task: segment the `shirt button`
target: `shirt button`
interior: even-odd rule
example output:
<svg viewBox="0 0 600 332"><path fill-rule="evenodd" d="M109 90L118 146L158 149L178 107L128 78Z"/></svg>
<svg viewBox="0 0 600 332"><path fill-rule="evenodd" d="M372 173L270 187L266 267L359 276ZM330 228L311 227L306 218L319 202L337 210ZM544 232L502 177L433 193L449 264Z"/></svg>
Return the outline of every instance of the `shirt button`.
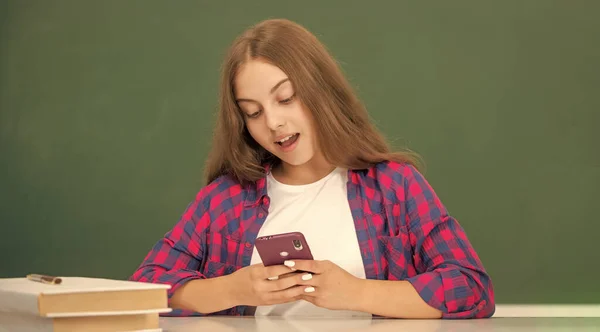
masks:
<svg viewBox="0 0 600 332"><path fill-rule="evenodd" d="M263 197L263 204L267 205L268 203L269 205L269 199L265 197L264 199Z"/></svg>
<svg viewBox="0 0 600 332"><path fill-rule="evenodd" d="M245 247L248 248L252 247L251 246L251 244L247 242L246 244L245 242Z"/></svg>
<svg viewBox="0 0 600 332"><path fill-rule="evenodd" d="M259 218L263 218L264 216L264 214L263 213L259 213L258 216Z"/></svg>

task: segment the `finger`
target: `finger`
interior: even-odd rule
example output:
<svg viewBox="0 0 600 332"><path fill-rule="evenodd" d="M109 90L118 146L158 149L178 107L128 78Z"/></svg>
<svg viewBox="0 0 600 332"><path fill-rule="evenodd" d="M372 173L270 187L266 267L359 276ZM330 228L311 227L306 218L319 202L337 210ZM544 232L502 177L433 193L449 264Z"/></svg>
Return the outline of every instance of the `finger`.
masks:
<svg viewBox="0 0 600 332"><path fill-rule="evenodd" d="M268 291L274 292L284 290L294 286L299 285L305 280L309 279L313 276L307 277L305 273L304 275L296 272L292 273L286 274L286 277L281 276L278 280L268 281L268 284L265 289Z"/></svg>
<svg viewBox="0 0 600 332"><path fill-rule="evenodd" d="M299 282L299 286L304 287L302 297L309 297L313 298L318 295L317 290L319 290L319 282L322 276L318 275L313 275L309 273L306 273L301 276L301 280Z"/></svg>
<svg viewBox="0 0 600 332"><path fill-rule="evenodd" d="M283 279L297 276L302 274L302 272L297 271L293 271L279 276L279 279Z"/></svg>
<svg viewBox="0 0 600 332"><path fill-rule="evenodd" d="M272 303L280 303L287 302L299 299L307 294L305 290L308 286L294 286L289 288L275 292L271 292L269 295L270 301Z"/></svg>
<svg viewBox="0 0 600 332"><path fill-rule="evenodd" d="M266 290L274 292L283 290L297 285L312 286L316 285L314 278L314 276L310 273L301 273L293 272L295 273L288 274L288 276L284 278L279 278L278 280L268 281L268 284L265 288Z"/></svg>
<svg viewBox="0 0 600 332"><path fill-rule="evenodd" d="M322 300L319 298L320 297L303 295L301 299L302 300L312 304L315 306L319 307L323 307L323 305Z"/></svg>
<svg viewBox="0 0 600 332"><path fill-rule="evenodd" d="M266 279L270 278L275 279L279 278L283 275L290 273L290 271L288 267L281 265L274 265L266 267L262 268L258 268L261 270L258 274L259 275L261 279Z"/></svg>
<svg viewBox="0 0 600 332"><path fill-rule="evenodd" d="M304 294L297 297L300 300L302 300L315 304L316 297L314 296L306 295Z"/></svg>
<svg viewBox="0 0 600 332"><path fill-rule="evenodd" d="M311 286L318 286L320 281L322 278L322 276L317 274L307 273L302 273L302 274L298 276L298 285Z"/></svg>
<svg viewBox="0 0 600 332"><path fill-rule="evenodd" d="M282 275L266 278L271 281L276 280L292 277L296 275L301 274L301 272L296 271L292 271L294 272L290 272Z"/></svg>
<svg viewBox="0 0 600 332"><path fill-rule="evenodd" d="M319 274L323 272L323 265L324 265L322 261L310 260L288 260L284 262L285 267L286 266L293 269L298 270Z"/></svg>
<svg viewBox="0 0 600 332"><path fill-rule="evenodd" d="M318 289L317 287L311 286L307 286L303 285L298 287L303 287L303 294L301 294L305 297L309 297L313 298L319 295L317 291Z"/></svg>

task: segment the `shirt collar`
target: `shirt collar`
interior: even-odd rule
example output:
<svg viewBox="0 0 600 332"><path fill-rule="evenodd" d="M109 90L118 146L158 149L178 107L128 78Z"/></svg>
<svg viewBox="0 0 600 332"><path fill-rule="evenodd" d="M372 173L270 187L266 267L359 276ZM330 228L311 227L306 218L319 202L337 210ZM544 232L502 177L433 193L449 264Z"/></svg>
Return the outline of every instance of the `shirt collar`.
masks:
<svg viewBox="0 0 600 332"><path fill-rule="evenodd" d="M271 171L272 167L273 166L269 163L263 165L265 172L264 171L265 176L261 177L257 182L251 183L245 188L248 192L246 199L244 203L244 207L257 205L267 194L267 184L266 177Z"/></svg>
<svg viewBox="0 0 600 332"><path fill-rule="evenodd" d="M244 207L255 206L260 203L263 198L267 197L267 181L266 176L271 172L272 168L272 164L268 163L263 165L265 172L264 171L265 176L253 183L248 184L245 189L248 193L246 199L244 203ZM353 176L355 171L349 168L347 183L351 186L353 183Z"/></svg>

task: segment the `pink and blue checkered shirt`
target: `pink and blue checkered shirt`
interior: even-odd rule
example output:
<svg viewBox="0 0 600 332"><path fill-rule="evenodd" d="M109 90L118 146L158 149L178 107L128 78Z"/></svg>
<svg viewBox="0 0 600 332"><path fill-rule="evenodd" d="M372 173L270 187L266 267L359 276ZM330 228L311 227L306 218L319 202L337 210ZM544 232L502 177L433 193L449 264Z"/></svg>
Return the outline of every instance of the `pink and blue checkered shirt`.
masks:
<svg viewBox="0 0 600 332"><path fill-rule="evenodd" d="M408 281L428 304L442 311L444 318L482 318L492 316L495 310L493 286L489 276L459 223L447 211L427 181L413 166L394 162L382 162L368 169L348 171L347 195L356 230L367 279ZM169 299L181 285L190 280L216 277L226 275L250 264L255 239L268 214L270 201L266 188L266 177L249 186L243 186L227 176L222 176L200 190L195 199L187 208L176 225L157 242L130 279L139 281L170 284ZM212 314L244 315L245 306L238 306ZM176 309L169 315L203 315L198 313Z"/></svg>

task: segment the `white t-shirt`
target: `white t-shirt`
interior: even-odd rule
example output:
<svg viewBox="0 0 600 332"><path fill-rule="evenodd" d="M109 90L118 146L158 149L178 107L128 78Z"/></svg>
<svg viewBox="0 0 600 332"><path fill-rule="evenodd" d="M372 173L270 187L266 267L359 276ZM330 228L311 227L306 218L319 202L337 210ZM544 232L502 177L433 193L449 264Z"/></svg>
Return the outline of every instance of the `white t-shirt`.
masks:
<svg viewBox="0 0 600 332"><path fill-rule="evenodd" d="M315 260L329 260L353 275L359 278L365 279L365 271L358 243L355 227L347 197L347 169L337 168L332 172L316 182L305 185L287 185L279 182L269 173L267 177L267 189L271 202L268 216L260 230L258 236L262 236L297 231L303 233ZM350 311L332 310L321 308L305 301L298 301L290 303L257 307L254 315L259 316L271 315L276 316L324 316L328 317L371 316L367 313ZM262 262L255 248L250 263L255 264Z"/></svg>

